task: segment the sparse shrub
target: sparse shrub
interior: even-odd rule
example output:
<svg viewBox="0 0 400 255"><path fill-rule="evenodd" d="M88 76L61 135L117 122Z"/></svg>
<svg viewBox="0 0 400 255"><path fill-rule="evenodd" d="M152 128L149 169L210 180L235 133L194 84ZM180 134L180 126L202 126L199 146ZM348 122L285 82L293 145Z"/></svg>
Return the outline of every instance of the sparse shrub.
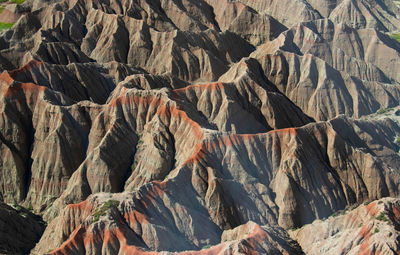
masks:
<svg viewBox="0 0 400 255"><path fill-rule="evenodd" d="M137 143L138 145L143 143L142 136L144 135L140 134L142 133L136 132L136 134L138 138L138 142Z"/></svg>
<svg viewBox="0 0 400 255"><path fill-rule="evenodd" d="M397 34L392 34L391 37L396 40L400 42L400 33L395 33Z"/></svg>
<svg viewBox="0 0 400 255"><path fill-rule="evenodd" d="M10 0L10 2L18 4L21 4L25 2L25 0Z"/></svg>
<svg viewBox="0 0 400 255"><path fill-rule="evenodd" d="M380 215L376 217L377 220L387 222L388 220L384 213L381 213Z"/></svg>
<svg viewBox="0 0 400 255"><path fill-rule="evenodd" d="M12 23L0 22L0 31L2 30L11 28L14 24L15 23Z"/></svg>
<svg viewBox="0 0 400 255"><path fill-rule="evenodd" d="M98 221L100 217L100 216L104 216L108 210L112 207L115 207L119 205L119 201L115 200L109 200L105 203L93 213L93 223Z"/></svg>
<svg viewBox="0 0 400 255"><path fill-rule="evenodd" d="M0 0L0 3L6 3L8 1L12 3L21 4L25 2L27 0Z"/></svg>
<svg viewBox="0 0 400 255"><path fill-rule="evenodd" d="M93 215L93 221L92 222L94 223L98 221L100 216L96 214L97 215Z"/></svg>
<svg viewBox="0 0 400 255"><path fill-rule="evenodd" d="M138 164L139 163L135 160L134 160L131 166L131 171L133 172L136 168L136 167Z"/></svg>
<svg viewBox="0 0 400 255"><path fill-rule="evenodd" d="M394 143L398 146L400 146L400 137L396 137L394 142L396 142Z"/></svg>
<svg viewBox="0 0 400 255"><path fill-rule="evenodd" d="M207 245L203 247L201 248L203 249L207 249L211 248L211 245Z"/></svg>
<svg viewBox="0 0 400 255"><path fill-rule="evenodd" d="M337 211L331 214L330 217L336 217L340 215L345 215L347 211L346 209L338 211Z"/></svg>
<svg viewBox="0 0 400 255"><path fill-rule="evenodd" d="M378 233L380 230L377 228L375 228L374 233Z"/></svg>
<svg viewBox="0 0 400 255"><path fill-rule="evenodd" d="M390 111L391 110L393 109L391 108L383 108L379 109L376 113L382 115L380 114L384 114Z"/></svg>

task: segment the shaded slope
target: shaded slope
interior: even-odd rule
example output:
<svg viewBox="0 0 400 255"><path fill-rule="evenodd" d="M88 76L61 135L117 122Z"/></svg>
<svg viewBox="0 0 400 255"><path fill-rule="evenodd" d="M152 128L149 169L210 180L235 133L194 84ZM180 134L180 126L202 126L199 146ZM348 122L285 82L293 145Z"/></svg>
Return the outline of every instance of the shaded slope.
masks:
<svg viewBox="0 0 400 255"><path fill-rule="evenodd" d="M1 202L0 203L0 229L2 230L0 233L0 254L27 254L35 245L35 244L40 238L46 226L39 216L34 215L28 210L16 205L15 208Z"/></svg>
<svg viewBox="0 0 400 255"><path fill-rule="evenodd" d="M265 43L256 50L251 56L257 59L262 65L267 78L272 82L306 113L318 120L326 120L342 114L358 117L372 113L380 109L394 106L399 103L399 89L396 63L399 56L399 44L395 41L380 33L372 30L356 30L346 27L335 25L330 20L319 20L300 24L285 32L273 41Z"/></svg>
<svg viewBox="0 0 400 255"><path fill-rule="evenodd" d="M313 250L305 239L314 229L307 229L299 240L301 247L287 234L287 230L309 224L341 210L384 197L399 195L399 145L396 139L400 134L398 118L384 114L368 115L382 108L382 112L399 104L399 44L381 32L394 32L399 11L387 1L314 1L296 0L292 1L136 0L103 1L99 0L32 0L24 3L12 10L19 19L13 28L0 32L0 70L8 70L0 74L0 200L9 203L20 203L44 215L49 225L33 253L76 254L154 253L213 254L301 254ZM339 242L348 242L351 251L387 251L385 247L396 247L396 241L380 242L367 235L363 246L357 236L345 235L347 239L339 239L340 234L331 238ZM329 236L335 221L322 231L318 221L315 225L323 236ZM345 251L341 246L321 245L333 253Z"/></svg>
<svg viewBox="0 0 400 255"><path fill-rule="evenodd" d="M377 159L374 152L355 136L341 137L335 132L344 128L351 131L351 126L362 127L368 123L351 123L342 118L327 123L311 124L299 129L285 129L258 135L243 135L211 136L202 142L201 149L188 161L171 172L165 181L159 182L154 181L143 186L133 193L122 193L110 197L106 194L91 196L87 203L93 204L99 198L104 203L111 199L115 199L121 202L121 214L124 219L124 233L131 233L136 239L129 238L134 245L143 249L177 251L200 248L208 244L220 243L222 231L253 221L260 225L279 224L286 228L303 225L312 222L314 218L324 218L347 205L375 199L384 196L398 196L399 174L391 170L391 166ZM72 249L83 249L77 242L83 240L74 234L90 232L95 236L105 232L108 224L98 224L93 218L97 210L86 211L87 206L82 207L68 206L78 211L73 214L84 215L79 222L72 225L67 220L68 231L61 235L61 229L53 229L54 233L45 234L38 247L50 245L55 248L65 241L68 247L73 244ZM67 209L51 223L56 224L71 212ZM390 123L381 124L388 125L386 131L391 138ZM386 141L388 148L395 148L391 141ZM119 218L119 214L111 207L110 212ZM100 222L108 221L109 217L100 217ZM61 239L48 239L57 234ZM90 252L90 246L85 245L86 252ZM75 220L80 218L74 216L68 216ZM399 157L392 151L392 156ZM67 241L69 235L72 239Z"/></svg>

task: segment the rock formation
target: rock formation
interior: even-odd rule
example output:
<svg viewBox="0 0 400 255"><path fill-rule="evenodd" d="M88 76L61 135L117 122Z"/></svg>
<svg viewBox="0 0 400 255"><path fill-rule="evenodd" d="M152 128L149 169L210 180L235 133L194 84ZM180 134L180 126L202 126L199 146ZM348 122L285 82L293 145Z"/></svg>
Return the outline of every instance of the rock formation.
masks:
<svg viewBox="0 0 400 255"><path fill-rule="evenodd" d="M390 199L386 198L368 204L364 204L351 211L345 212L345 211L338 215L334 215L323 221L317 221L300 229L290 232L292 237L296 239L307 254L338 254L342 253L351 254L386 254L399 253L399 208L400 204L398 199Z"/></svg>
<svg viewBox="0 0 400 255"><path fill-rule="evenodd" d="M0 214L4 215L0 232L0 253L67 254L321 254L357 253L374 254L399 251L398 234L398 214L400 186L400 75L400 43L388 36L400 26L400 9L389 0L375 1L293 0L289 1L143 0L28 0L20 4L7 3L0 21L16 23L0 33Z"/></svg>

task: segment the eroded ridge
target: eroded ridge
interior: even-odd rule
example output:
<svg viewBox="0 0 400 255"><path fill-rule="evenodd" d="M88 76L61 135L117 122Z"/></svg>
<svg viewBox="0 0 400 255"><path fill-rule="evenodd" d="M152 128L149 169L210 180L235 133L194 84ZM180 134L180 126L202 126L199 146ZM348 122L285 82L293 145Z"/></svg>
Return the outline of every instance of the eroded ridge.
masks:
<svg viewBox="0 0 400 255"><path fill-rule="evenodd" d="M195 254L319 254L356 253L371 254L398 252L397 209L399 191L400 107L399 44L393 37L400 26L400 10L391 0L373 1L293 0L289 1L141 0L104 1L100 0L28 0L22 3L1 3L0 22L7 28L0 32L0 200L0 213L8 216L5 226L13 229L8 236L0 229L0 253L65 254L164 254L168 253ZM11 246L7 243L14 238L23 240ZM328 217L339 212L344 215Z"/></svg>

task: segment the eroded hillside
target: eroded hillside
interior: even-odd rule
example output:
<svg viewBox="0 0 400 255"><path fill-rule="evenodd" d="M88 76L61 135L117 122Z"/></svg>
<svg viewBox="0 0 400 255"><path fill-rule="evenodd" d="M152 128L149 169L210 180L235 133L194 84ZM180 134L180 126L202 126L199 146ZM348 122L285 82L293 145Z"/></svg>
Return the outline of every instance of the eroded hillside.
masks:
<svg viewBox="0 0 400 255"><path fill-rule="evenodd" d="M0 221L0 253L21 253L31 250L32 254L151 254L163 253L198 254L371 254L400 252L398 240L400 177L400 74L400 43L390 37L400 28L400 10L392 1L302 0L279 1L153 0L28 0L19 4L8 3L0 16L0 21L16 23L0 32L0 188L0 214L7 215L7 223ZM25 242L9 245L11 238L20 239L24 236Z"/></svg>

